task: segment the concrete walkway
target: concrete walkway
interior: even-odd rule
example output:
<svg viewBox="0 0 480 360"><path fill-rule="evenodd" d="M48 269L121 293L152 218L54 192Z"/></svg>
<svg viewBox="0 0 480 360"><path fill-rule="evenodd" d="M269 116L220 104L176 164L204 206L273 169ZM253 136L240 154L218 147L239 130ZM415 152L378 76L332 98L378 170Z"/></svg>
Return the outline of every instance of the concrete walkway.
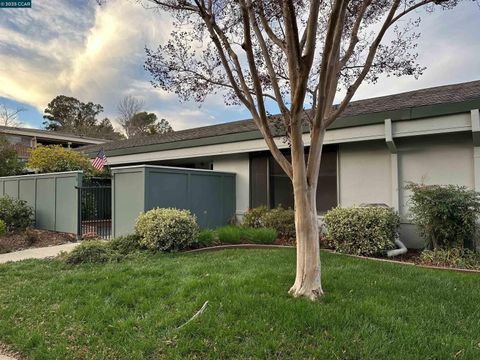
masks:
<svg viewBox="0 0 480 360"><path fill-rule="evenodd" d="M54 246L39 248L33 248L25 250L8 253L4 254L0 254L0 264L14 261L18 261L28 259L42 259L57 256L60 252L64 251L68 252L72 250L81 243L78 242L76 243L70 243Z"/></svg>

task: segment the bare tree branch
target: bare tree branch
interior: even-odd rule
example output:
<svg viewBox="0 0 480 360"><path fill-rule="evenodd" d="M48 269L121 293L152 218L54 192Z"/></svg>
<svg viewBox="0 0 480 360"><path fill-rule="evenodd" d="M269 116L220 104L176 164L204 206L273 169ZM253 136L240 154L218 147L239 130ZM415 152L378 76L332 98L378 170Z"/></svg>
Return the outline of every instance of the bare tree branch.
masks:
<svg viewBox="0 0 480 360"><path fill-rule="evenodd" d="M251 75L253 80L254 88L257 95L257 105L259 115L258 118L253 117L259 128L268 146L276 160L288 176L292 179L293 173L291 165L278 148L274 140L268 123L268 119L263 98L263 93L261 83L258 77L258 72L255 63L255 57L254 55L250 31L250 24L249 11L247 5L244 0L239 0L244 24L244 42L242 46L246 52Z"/></svg>
<svg viewBox="0 0 480 360"><path fill-rule="evenodd" d="M394 17L399 5L401 0L394 0L393 4L378 34L370 47L367 58L365 62L364 66L361 72L353 84L347 89L347 93L345 97L334 111L325 118L325 127L328 127L344 110L351 100L359 86L365 78L369 71L373 62L377 50L385 34L389 27L393 24L392 20ZM408 13L408 10L403 13ZM431 2L436 0L430 0Z"/></svg>
<svg viewBox="0 0 480 360"><path fill-rule="evenodd" d="M18 115L22 112L27 110L23 108L19 108L13 109L9 108L4 104L0 104L0 125L4 126L13 127L17 127L21 125L21 123L18 119Z"/></svg>

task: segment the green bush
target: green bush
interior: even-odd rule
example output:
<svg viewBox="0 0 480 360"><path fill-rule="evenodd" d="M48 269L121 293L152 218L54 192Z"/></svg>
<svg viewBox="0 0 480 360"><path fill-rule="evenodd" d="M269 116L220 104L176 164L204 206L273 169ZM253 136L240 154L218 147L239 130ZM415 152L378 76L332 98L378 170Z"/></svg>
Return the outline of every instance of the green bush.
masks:
<svg viewBox="0 0 480 360"><path fill-rule="evenodd" d="M342 208L338 207L331 210L326 213L324 219L327 229L326 243L337 251L345 253L360 255L372 255L393 247L395 239L398 233L398 229L400 222L399 215L389 208L379 207L360 207Z"/></svg>
<svg viewBox="0 0 480 360"><path fill-rule="evenodd" d="M33 225L33 209L27 205L26 201L21 200L17 200L7 196L0 198L0 218L6 223L7 231L24 230Z"/></svg>
<svg viewBox="0 0 480 360"><path fill-rule="evenodd" d="M201 246L206 247L211 246L215 244L215 231L214 231L210 229L205 229L198 232L197 243Z"/></svg>
<svg viewBox="0 0 480 360"><path fill-rule="evenodd" d="M21 174L24 170L25 166L23 162L19 158L17 152L12 144L9 143L4 135L0 134L0 177L17 175Z"/></svg>
<svg viewBox="0 0 480 360"><path fill-rule="evenodd" d="M248 242L252 242L258 244L273 244L277 238L277 232L275 229L267 228L242 228L242 238L248 241Z"/></svg>
<svg viewBox="0 0 480 360"><path fill-rule="evenodd" d="M85 240L79 245L75 248L70 253L66 254L64 259L66 263L71 264L94 263L105 263L111 261L115 256L108 243L103 241L95 240Z"/></svg>
<svg viewBox="0 0 480 360"><path fill-rule="evenodd" d="M229 226L224 226L217 229L216 231L219 241L224 244L238 244L242 242L242 228L232 225L227 225Z"/></svg>
<svg viewBox="0 0 480 360"><path fill-rule="evenodd" d="M420 262L425 265L471 269L475 269L480 270L480 254L467 249L455 248L447 249L425 250L421 253Z"/></svg>
<svg viewBox="0 0 480 360"><path fill-rule="evenodd" d="M247 227L254 228L260 228L265 226L263 217L264 218L265 214L269 211L267 207L263 206L259 206L261 207L252 208L247 210L244 215L243 220L243 225Z"/></svg>
<svg viewBox="0 0 480 360"><path fill-rule="evenodd" d="M150 250L157 251L175 251L182 250L191 246L197 240L198 234L198 226L196 221L196 217L187 210L181 210L170 208L155 208L140 215L137 219L135 226L136 233L142 237L141 244Z"/></svg>
<svg viewBox="0 0 480 360"><path fill-rule="evenodd" d="M294 210L290 209L285 209L278 207L267 212L264 217L264 226L267 228L271 228L276 230L279 237L285 240L293 240L296 238L295 223L295 214Z"/></svg>
<svg viewBox="0 0 480 360"><path fill-rule="evenodd" d="M477 216L480 212L480 194L465 187L450 185L445 186L439 185L426 185L410 183L405 187L412 192L410 200L410 210L413 222L417 225L426 242L427 249L446 249L454 247L461 247L474 248L476 244L476 220Z"/></svg>
<svg viewBox="0 0 480 360"><path fill-rule="evenodd" d="M295 215L294 210L280 207L270 210L263 206L250 209L245 213L243 220L243 225L247 227L256 228L268 228L275 229L279 238L286 240L294 240L296 236L295 227Z"/></svg>
<svg viewBox="0 0 480 360"><path fill-rule="evenodd" d="M40 173L47 173L68 171L83 170L88 175L93 175L99 173L92 165L90 160L87 156L80 152L57 145L40 146L40 145L31 151L27 164L27 168L34 169Z"/></svg>
<svg viewBox="0 0 480 360"><path fill-rule="evenodd" d="M4 221L0 219L0 236L6 234L7 230L7 227L5 221Z"/></svg>
<svg viewBox="0 0 480 360"><path fill-rule="evenodd" d="M120 236L113 239L108 243L109 247L114 251L122 255L127 255L135 252L142 249L141 242L141 238L135 234Z"/></svg>

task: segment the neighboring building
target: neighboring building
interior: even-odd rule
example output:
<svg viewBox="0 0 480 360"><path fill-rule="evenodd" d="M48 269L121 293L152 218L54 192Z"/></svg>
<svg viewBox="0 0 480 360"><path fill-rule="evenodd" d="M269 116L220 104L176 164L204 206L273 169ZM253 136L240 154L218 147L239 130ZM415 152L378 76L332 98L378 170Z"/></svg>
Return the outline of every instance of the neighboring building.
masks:
<svg viewBox="0 0 480 360"><path fill-rule="evenodd" d="M48 145L61 145L65 147L74 148L86 145L97 144L101 144L107 142L108 140L92 138L56 132L37 129L14 127L0 126L0 136L4 136L7 140L16 150L19 157L24 160L28 159L29 150L36 147L37 144Z"/></svg>
<svg viewBox="0 0 480 360"><path fill-rule="evenodd" d="M398 210L402 218L401 239L410 247L419 247L421 243L413 225L408 220L408 193L403 186L409 181L431 184L458 184L480 191L480 81L432 88L352 102L340 118L327 130L321 168L317 202L319 215L336 205L349 206L365 203L384 203ZM112 142L102 145L107 155L109 165L146 164L166 165L219 170L236 173L236 213L240 218L247 208L261 205L274 206L293 206L292 189L288 179L269 153L265 143L251 119L175 132L157 136ZM81 149L94 158L99 146L88 146ZM277 140L278 146L288 153L288 146L279 135ZM309 145L309 134L304 134L304 142Z"/></svg>

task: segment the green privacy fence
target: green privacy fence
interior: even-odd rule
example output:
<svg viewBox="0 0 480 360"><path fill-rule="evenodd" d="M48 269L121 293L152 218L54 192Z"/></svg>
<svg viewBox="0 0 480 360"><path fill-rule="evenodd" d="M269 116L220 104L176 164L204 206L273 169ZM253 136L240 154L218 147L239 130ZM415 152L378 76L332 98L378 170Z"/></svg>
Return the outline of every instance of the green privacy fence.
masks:
<svg viewBox="0 0 480 360"><path fill-rule="evenodd" d="M4 177L0 177L0 197L7 196L25 201L34 209L35 217L35 227L48 230L71 233L77 233L78 227L78 193L76 187L82 184L83 173L79 171L67 172Z"/></svg>
<svg viewBox="0 0 480 360"><path fill-rule="evenodd" d="M98 235L105 232L104 226L109 228L112 221L112 232L114 236L132 233L134 229L134 222L140 213L156 207L172 207L182 209L188 209L197 216L198 224L203 228L212 228L226 224L235 216L235 174L231 173L203 170L156 166L140 165L112 169L112 184L111 195L100 197L96 196L98 188L90 189L94 184L84 182L82 171L4 177L0 177L0 197L7 196L26 201L35 211L35 227L59 232L76 233L92 232ZM85 194L85 198L79 195L79 186Z"/></svg>
<svg viewBox="0 0 480 360"><path fill-rule="evenodd" d="M198 224L203 228L211 228L226 224L232 219L235 213L235 174L215 171L157 166L139 165L112 169L113 235L117 236L132 233L135 220L140 213L156 207L172 207L182 209L188 209L197 216Z"/></svg>

